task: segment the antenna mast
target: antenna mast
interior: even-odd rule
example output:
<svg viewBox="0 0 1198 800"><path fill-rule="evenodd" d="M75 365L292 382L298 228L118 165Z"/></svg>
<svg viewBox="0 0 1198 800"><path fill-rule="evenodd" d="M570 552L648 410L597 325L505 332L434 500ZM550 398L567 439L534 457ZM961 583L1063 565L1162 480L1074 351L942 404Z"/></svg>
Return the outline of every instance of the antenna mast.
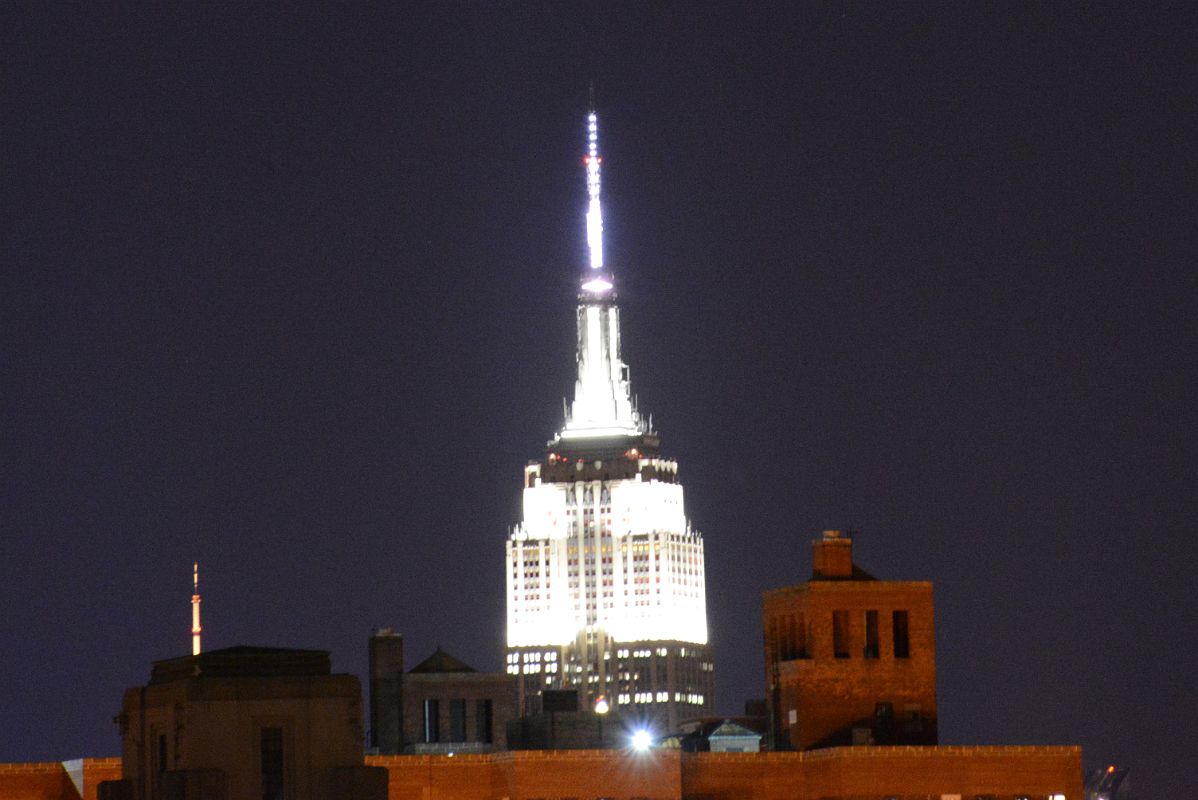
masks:
<svg viewBox="0 0 1198 800"><path fill-rule="evenodd" d="M604 268L603 241L603 226L600 199L601 184L600 179L600 166L602 162L598 146L598 121L592 84L590 88L590 105L587 118L586 142L587 150L583 160L585 165L588 200L586 219L587 242L589 251L589 268L581 281L585 297L601 298L613 288L611 276Z"/></svg>
<svg viewBox="0 0 1198 800"><path fill-rule="evenodd" d="M594 270L603 269L602 227L602 218L600 206L600 170L601 158L598 151L597 116L594 100L594 89L591 85L590 104L587 121L587 154L584 159L587 170L587 186L589 201L587 216L587 239L590 252L590 268Z"/></svg>
<svg viewBox="0 0 1198 800"><path fill-rule="evenodd" d="M201 634L202 630L200 620L200 607L201 599L198 590L198 561L193 564L193 593L191 601L192 609L192 656L201 654Z"/></svg>

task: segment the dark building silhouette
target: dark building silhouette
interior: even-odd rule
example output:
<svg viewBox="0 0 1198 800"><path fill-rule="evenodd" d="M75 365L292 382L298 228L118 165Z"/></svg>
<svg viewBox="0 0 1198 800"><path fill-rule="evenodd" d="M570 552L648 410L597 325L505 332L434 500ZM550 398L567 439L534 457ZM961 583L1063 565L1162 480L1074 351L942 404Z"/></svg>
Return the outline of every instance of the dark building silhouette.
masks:
<svg viewBox="0 0 1198 800"><path fill-rule="evenodd" d="M589 709L580 710L579 694L576 690L554 689L541 691L531 712L506 723L508 748L512 750L562 750L627 748L638 727L635 718L628 718L609 710L600 713Z"/></svg>
<svg viewBox="0 0 1198 800"><path fill-rule="evenodd" d="M329 652L253 647L234 647L154 663L148 685L126 690L118 719L122 743L122 780L101 783L99 796L108 800L227 800L256 797L265 800L331 800L341 798L384 800L387 796L387 770L364 766L362 748L361 689L356 676L331 673Z"/></svg>
<svg viewBox="0 0 1198 800"><path fill-rule="evenodd" d="M482 673L439 648L433 654L405 673L402 636L389 629L382 629L371 636L369 644L371 747L379 754L418 753L483 753L507 748L507 724L517 713L517 690L515 677L504 673Z"/></svg>
<svg viewBox="0 0 1198 800"><path fill-rule="evenodd" d="M403 638L388 627L377 631L369 640L368 660L370 701L370 747L380 753L399 753L401 749L403 727L402 702L403 666Z"/></svg>

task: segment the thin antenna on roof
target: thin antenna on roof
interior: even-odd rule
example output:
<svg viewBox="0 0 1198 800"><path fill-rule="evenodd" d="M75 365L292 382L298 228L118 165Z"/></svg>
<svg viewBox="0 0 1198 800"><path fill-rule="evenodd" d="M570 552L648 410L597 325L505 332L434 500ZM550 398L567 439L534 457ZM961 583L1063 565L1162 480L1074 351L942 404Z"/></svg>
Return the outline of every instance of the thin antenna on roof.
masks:
<svg viewBox="0 0 1198 800"><path fill-rule="evenodd" d="M192 610L192 656L201 654L201 635L202 629L200 619L200 607L201 599L198 589L198 562L193 562L193 595L191 600Z"/></svg>

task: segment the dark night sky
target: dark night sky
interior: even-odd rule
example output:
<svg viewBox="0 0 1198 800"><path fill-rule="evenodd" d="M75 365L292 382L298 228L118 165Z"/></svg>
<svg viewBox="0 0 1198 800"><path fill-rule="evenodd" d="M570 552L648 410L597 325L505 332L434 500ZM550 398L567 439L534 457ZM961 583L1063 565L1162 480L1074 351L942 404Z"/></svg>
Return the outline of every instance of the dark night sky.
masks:
<svg viewBox="0 0 1198 800"><path fill-rule="evenodd" d="M597 82L604 153L607 252L621 282L625 352L637 394L681 466L690 517L706 537L709 611L722 711L762 694L760 593L810 574L808 543L825 526L857 529L856 559L875 575L936 582L941 739L946 743L1082 743L1088 764L1127 764L1140 797L1163 797L1190 785L1198 658L1196 433L1196 15L1182 9L1071 4L993 5L653 6L630 3L571 12L558 4L444 9L144 9L136 13L7 7L0 22L0 408L0 762L116 754L120 691L145 681L151 660L187 653L191 560L201 560L207 647L255 644L331 649L336 669L363 674L369 630L393 624L418 660L439 643L479 668L499 668L503 638L503 541L519 514L521 468L554 432L572 384L574 277L583 260L582 127L588 81Z"/></svg>

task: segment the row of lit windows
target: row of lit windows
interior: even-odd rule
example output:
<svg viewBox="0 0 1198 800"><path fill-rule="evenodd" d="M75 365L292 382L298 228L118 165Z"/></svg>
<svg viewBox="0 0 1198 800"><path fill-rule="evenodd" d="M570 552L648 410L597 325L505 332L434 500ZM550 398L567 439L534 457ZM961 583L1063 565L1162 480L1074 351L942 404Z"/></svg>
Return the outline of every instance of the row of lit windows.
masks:
<svg viewBox="0 0 1198 800"><path fill-rule="evenodd" d="M620 594L625 597L633 595L661 594L663 590L660 578L651 582L646 577L620 582L622 587ZM584 582L588 587L597 587L603 589L603 596L613 596L616 581L612 579L584 580L572 579L567 582L573 596ZM688 582L666 581L667 592L682 597L699 597L698 586ZM529 592L538 591L542 588L539 584L523 585L526 598ZM546 583L544 589L549 590L550 584Z"/></svg>
<svg viewBox="0 0 1198 800"><path fill-rule="evenodd" d="M569 585L574 588L579 585L579 577L586 579L592 579L601 573L603 586L614 586L616 582L614 574L610 568L605 568L600 573L593 569L583 570L581 577L577 571L571 571ZM653 583L659 584L663 582L661 574L651 575L645 574L643 570L638 569L633 573L623 572L621 583L644 584L650 583L650 576ZM666 582L681 587L697 587L699 583L696 576L675 574L667 576ZM539 589L542 585L541 576L537 574L530 575L525 573L525 580L520 584L525 590ZM544 585L547 589L552 583L548 576L544 577ZM518 581L519 576L513 572L513 581Z"/></svg>
<svg viewBox="0 0 1198 800"><path fill-rule="evenodd" d="M522 666L521 671L524 674L538 674L542 672L542 666L545 673L556 673L558 670L558 664L554 663L538 664L535 663L531 664L526 664Z"/></svg>
<svg viewBox="0 0 1198 800"><path fill-rule="evenodd" d="M524 653L514 652L507 654L507 662L511 664L522 662L526 663L537 663L542 661L551 662L557 661L558 657L557 652L550 651L543 654L540 652L533 651Z"/></svg>
<svg viewBox="0 0 1198 800"><path fill-rule="evenodd" d="M688 583L696 582L699 575L698 570L676 570L669 573L669 577L675 580ZM596 570L593 564L589 562L581 573L588 577L592 577L601 572L605 576L613 576L615 573L611 565L604 561L601 570ZM651 571L647 566L636 565L630 570L626 567L621 573L625 576L633 575L645 577ZM578 577L577 560L571 559L568 563L569 569L568 573L573 577ZM524 576L526 580L540 580L540 572L528 573L526 572ZM655 576L660 582L663 571L657 571ZM513 572L513 579L519 578L518 573Z"/></svg>
<svg viewBox="0 0 1198 800"><path fill-rule="evenodd" d="M631 658L650 658L653 654L653 650L649 649L640 649L633 651L625 648L616 650L616 657L623 659L629 658L631 653ZM656 650L657 655L663 657L668 656L668 648L661 647ZM605 659L611 655L605 653Z"/></svg>
<svg viewBox="0 0 1198 800"><path fill-rule="evenodd" d="M623 693L617 694L617 704L629 704L634 703L639 704L662 703L670 702L670 694L664 691L652 692L647 692ZM696 705L701 705L705 702L703 694L675 692L674 702L683 702Z"/></svg>
<svg viewBox="0 0 1198 800"><path fill-rule="evenodd" d="M509 664L506 668L506 672L513 675L518 674L539 674L543 672L547 674L554 674L558 672L558 664L554 663L548 663L544 664L524 664L523 666L516 664Z"/></svg>

